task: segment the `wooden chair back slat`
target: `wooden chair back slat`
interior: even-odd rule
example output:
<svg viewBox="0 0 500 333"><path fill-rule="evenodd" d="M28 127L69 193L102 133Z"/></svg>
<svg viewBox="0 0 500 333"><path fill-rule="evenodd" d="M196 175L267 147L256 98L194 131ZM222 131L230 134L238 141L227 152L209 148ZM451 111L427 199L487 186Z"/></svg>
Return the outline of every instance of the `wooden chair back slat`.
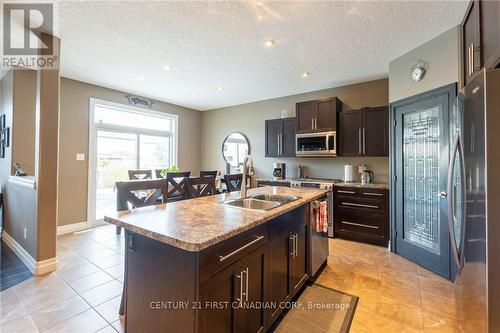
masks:
<svg viewBox="0 0 500 333"><path fill-rule="evenodd" d="M227 192L229 192L240 191L241 189L242 178L242 174L232 174L230 175L226 175L225 174L224 179L226 186ZM247 175L247 184L249 184L251 177Z"/></svg>
<svg viewBox="0 0 500 333"><path fill-rule="evenodd" d="M184 179L190 178L191 172L189 171L185 172L168 172L166 176L166 180L168 185L168 190L167 197L169 201L176 201L183 200L187 198L187 194L183 185Z"/></svg>
<svg viewBox="0 0 500 333"><path fill-rule="evenodd" d="M128 203L134 208L149 206L167 202L167 192L168 192L166 179L149 179L147 180L136 180L116 182L117 194L117 211L129 210ZM138 196L139 192L144 195Z"/></svg>
<svg viewBox="0 0 500 333"><path fill-rule="evenodd" d="M152 170L128 170L129 181L130 180L137 180L152 179Z"/></svg>
<svg viewBox="0 0 500 333"><path fill-rule="evenodd" d="M216 194L215 182L215 178L211 176L205 176L207 177L202 177L184 178L183 185L188 198L195 198L213 195Z"/></svg>

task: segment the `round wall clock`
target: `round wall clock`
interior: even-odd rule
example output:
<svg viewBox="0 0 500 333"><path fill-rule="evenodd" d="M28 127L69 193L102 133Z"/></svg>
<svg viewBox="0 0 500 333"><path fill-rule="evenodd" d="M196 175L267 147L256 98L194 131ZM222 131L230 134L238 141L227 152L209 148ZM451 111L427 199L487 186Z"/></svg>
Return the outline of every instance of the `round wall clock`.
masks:
<svg viewBox="0 0 500 333"><path fill-rule="evenodd" d="M411 68L410 73L410 77L413 82L417 82L421 80L424 76L426 71L426 66L424 61L420 60L416 62L415 63Z"/></svg>

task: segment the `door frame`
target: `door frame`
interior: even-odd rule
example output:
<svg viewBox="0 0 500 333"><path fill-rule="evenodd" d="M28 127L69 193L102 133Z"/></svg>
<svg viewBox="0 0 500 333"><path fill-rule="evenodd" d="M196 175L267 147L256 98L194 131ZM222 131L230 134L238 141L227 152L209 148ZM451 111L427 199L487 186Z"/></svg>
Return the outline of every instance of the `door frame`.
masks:
<svg viewBox="0 0 500 333"><path fill-rule="evenodd" d="M396 121L397 119L396 110L401 107L421 101L434 98L438 96L447 95L449 107L448 114L444 115L446 137L449 141L448 129L449 117L449 113L457 95L457 83L455 82L449 84L396 101L390 104L389 117L389 143L389 161L390 165L389 169L390 189L390 251L396 253L397 210L398 206L396 186L397 186L396 171L396 148L397 144ZM449 162L449 157L449 152L448 151L447 162Z"/></svg>
<svg viewBox="0 0 500 333"><path fill-rule="evenodd" d="M88 151L87 196L87 228L92 228L97 226L107 224L102 220L95 220L96 208L96 204L95 199L96 195L95 176L97 167L96 163L97 141L97 134L98 126L95 125L94 118L94 109L96 104L106 105L113 108L117 108L146 115L153 115L170 118L174 119L173 129L174 133L171 137L173 138L172 152L173 158L172 163L178 166L178 158L179 116L175 114L143 108L125 104L114 102L92 97L89 97L89 124ZM107 129L113 131L124 132L124 126L103 125L98 128L105 130ZM161 131L149 130L139 131L144 134L161 135ZM127 133L136 133L132 127Z"/></svg>

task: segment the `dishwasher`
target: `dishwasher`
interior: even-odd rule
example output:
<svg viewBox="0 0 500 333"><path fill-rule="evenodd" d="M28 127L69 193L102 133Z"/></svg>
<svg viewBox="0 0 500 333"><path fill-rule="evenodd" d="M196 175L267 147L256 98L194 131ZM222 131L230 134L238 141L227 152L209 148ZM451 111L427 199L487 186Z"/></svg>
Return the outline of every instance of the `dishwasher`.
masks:
<svg viewBox="0 0 500 333"><path fill-rule="evenodd" d="M327 260L329 252L328 243L328 235L327 230L316 230L316 223L314 209L320 209L319 208L320 204L326 202L327 216L327 224L333 220L333 193L329 192L328 194L321 198L310 203L310 219L309 236L310 244L309 273L310 277L314 277ZM318 210L316 212L318 215Z"/></svg>

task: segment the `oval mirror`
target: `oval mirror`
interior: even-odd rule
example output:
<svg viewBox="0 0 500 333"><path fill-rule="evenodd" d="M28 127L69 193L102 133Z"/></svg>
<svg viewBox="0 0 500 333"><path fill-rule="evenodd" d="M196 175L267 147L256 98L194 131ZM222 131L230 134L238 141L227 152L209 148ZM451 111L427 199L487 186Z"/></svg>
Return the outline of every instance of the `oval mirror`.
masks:
<svg viewBox="0 0 500 333"><path fill-rule="evenodd" d="M244 159L250 152L249 143L247 139L242 133L234 132L227 136L223 142L222 151L224 159L231 167L232 170L236 169L242 164Z"/></svg>

